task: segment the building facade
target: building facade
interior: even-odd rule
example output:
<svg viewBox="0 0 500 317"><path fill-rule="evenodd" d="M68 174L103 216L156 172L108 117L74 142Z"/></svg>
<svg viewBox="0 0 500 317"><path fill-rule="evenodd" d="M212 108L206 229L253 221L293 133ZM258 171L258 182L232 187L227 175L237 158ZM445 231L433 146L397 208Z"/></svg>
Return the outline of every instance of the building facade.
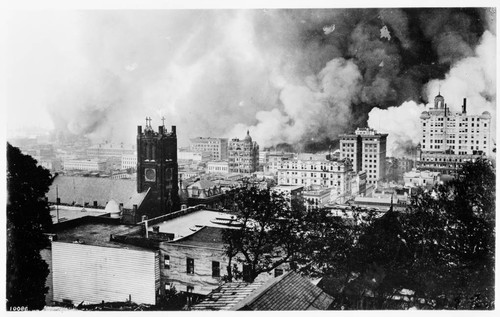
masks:
<svg viewBox="0 0 500 317"><path fill-rule="evenodd" d="M426 170L442 172L448 174L455 172L458 169L467 161L473 160L479 157L492 154L491 127L491 114L486 111L479 115L467 115L467 108L466 99L464 98L462 108L462 112L452 113L445 102L444 97L439 94L434 98L434 107L422 113L420 117L422 136L419 147L419 155L417 166L418 170Z"/></svg>
<svg viewBox="0 0 500 317"><path fill-rule="evenodd" d="M294 158L294 154L292 153L276 152L272 153L268 153L267 156L267 162L265 163L264 172L269 173L271 173L277 175L278 173L279 168L281 168L283 162L291 160Z"/></svg>
<svg viewBox="0 0 500 317"><path fill-rule="evenodd" d="M286 185L321 186L331 189L331 200L335 199L340 196L350 195L351 189L352 166L349 159L338 160L306 161L296 160L284 161L278 171L278 185Z"/></svg>
<svg viewBox="0 0 500 317"><path fill-rule="evenodd" d="M210 160L226 160L228 156L228 139L222 138L213 138L209 137L205 138L201 137L190 139L191 145L191 151L198 152L206 152L210 153Z"/></svg>
<svg viewBox="0 0 500 317"><path fill-rule="evenodd" d="M382 179L385 175L386 147L388 134L382 134L370 128L358 128L354 134L344 134L340 135L340 158L349 158L352 162L353 168L355 172L366 171L368 184L376 184L378 180Z"/></svg>
<svg viewBox="0 0 500 317"><path fill-rule="evenodd" d="M94 171L104 171L106 168L106 162L107 161L95 159L79 160L74 159L76 160L63 160L62 165L64 170L73 170Z"/></svg>
<svg viewBox="0 0 500 317"><path fill-rule="evenodd" d="M136 153L134 154L130 154L122 155L121 160L121 168L123 169L127 169L131 168L136 169L137 167L137 155Z"/></svg>
<svg viewBox="0 0 500 317"><path fill-rule="evenodd" d="M178 160L198 162L206 162L210 160L210 159L213 155L213 153L207 152L186 151L178 151L177 156L178 154Z"/></svg>
<svg viewBox="0 0 500 317"><path fill-rule="evenodd" d="M252 173L257 171L259 156L259 147L257 143L253 142L248 130L246 137L242 140L236 138L231 140L228 147L229 172L234 173Z"/></svg>
<svg viewBox="0 0 500 317"><path fill-rule="evenodd" d="M211 161L207 163L207 173L211 173L228 174L229 172L229 162L225 161Z"/></svg>
<svg viewBox="0 0 500 317"><path fill-rule="evenodd" d="M112 157L116 157L120 158L123 155L133 155L135 152L135 148L130 145L119 144L103 143L105 144L100 144L92 146L87 149L87 155L90 157L105 158Z"/></svg>
<svg viewBox="0 0 500 317"><path fill-rule="evenodd" d="M303 191L302 194L306 208L307 210L316 209L320 209L326 206L330 201L330 196L331 188L321 188L317 190L311 190Z"/></svg>

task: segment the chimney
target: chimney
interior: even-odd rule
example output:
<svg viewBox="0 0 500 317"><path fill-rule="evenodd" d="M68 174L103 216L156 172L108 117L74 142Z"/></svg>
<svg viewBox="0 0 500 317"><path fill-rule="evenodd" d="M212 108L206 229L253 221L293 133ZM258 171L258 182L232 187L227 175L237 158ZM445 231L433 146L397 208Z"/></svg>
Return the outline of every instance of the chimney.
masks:
<svg viewBox="0 0 500 317"><path fill-rule="evenodd" d="M97 201L93 201L93 205L95 209L96 207L97 209L98 205Z"/></svg>
<svg viewBox="0 0 500 317"><path fill-rule="evenodd" d="M163 126L159 126L158 129L160 135L163 135L164 131L163 129L164 127Z"/></svg>
<svg viewBox="0 0 500 317"><path fill-rule="evenodd" d="M463 98L463 102L462 111L463 114L466 114L466 98Z"/></svg>
<svg viewBox="0 0 500 317"><path fill-rule="evenodd" d="M142 126L139 125L138 127L137 125L137 129L138 135L141 135L142 133Z"/></svg>
<svg viewBox="0 0 500 317"><path fill-rule="evenodd" d="M123 203L120 203L119 206L119 210L122 211L123 209Z"/></svg>
<svg viewBox="0 0 500 317"><path fill-rule="evenodd" d="M133 214L134 216L137 215L137 205L135 204L134 203L133 207L132 211L133 209Z"/></svg>
<svg viewBox="0 0 500 317"><path fill-rule="evenodd" d="M176 126L172 126L172 134L175 135L176 135Z"/></svg>

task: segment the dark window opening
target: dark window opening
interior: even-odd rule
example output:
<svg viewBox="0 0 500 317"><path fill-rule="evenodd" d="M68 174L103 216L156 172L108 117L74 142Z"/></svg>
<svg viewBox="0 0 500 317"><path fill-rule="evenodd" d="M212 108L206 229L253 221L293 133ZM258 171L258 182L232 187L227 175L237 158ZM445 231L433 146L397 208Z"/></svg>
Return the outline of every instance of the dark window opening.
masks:
<svg viewBox="0 0 500 317"><path fill-rule="evenodd" d="M187 274L194 274L194 259L190 258L187 258L186 265Z"/></svg>
<svg viewBox="0 0 500 317"><path fill-rule="evenodd" d="M164 268L166 269L170 269L170 259L169 255L164 255Z"/></svg>
<svg viewBox="0 0 500 317"><path fill-rule="evenodd" d="M242 271L243 276L243 280L246 282L251 282L251 274L250 265L244 264L243 267L243 273Z"/></svg>
<svg viewBox="0 0 500 317"><path fill-rule="evenodd" d="M220 262L216 261L212 261L212 277L218 278L219 276L220 278Z"/></svg>

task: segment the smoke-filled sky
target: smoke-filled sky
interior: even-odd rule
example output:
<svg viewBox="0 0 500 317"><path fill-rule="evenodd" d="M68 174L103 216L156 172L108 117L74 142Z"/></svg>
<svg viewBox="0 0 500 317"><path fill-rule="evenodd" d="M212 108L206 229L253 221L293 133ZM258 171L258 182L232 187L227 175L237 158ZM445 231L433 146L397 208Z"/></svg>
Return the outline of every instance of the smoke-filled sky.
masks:
<svg viewBox="0 0 500 317"><path fill-rule="evenodd" d="M84 134L95 140L134 143L137 125L145 125L145 116L150 116L156 129L164 115L166 126L176 125L180 145L187 145L189 138L200 136L243 138L248 130L255 141L264 147L287 143L301 150L324 150L336 140L338 135L368 125L382 132L390 133L389 152L395 155L418 140L418 115L440 90L451 108L459 111L462 98L468 98L468 111L476 114L488 109L496 118L496 10L485 8L417 9L287 9L196 10L16 11L9 15L7 22L7 78L8 128L44 127L75 134Z"/></svg>

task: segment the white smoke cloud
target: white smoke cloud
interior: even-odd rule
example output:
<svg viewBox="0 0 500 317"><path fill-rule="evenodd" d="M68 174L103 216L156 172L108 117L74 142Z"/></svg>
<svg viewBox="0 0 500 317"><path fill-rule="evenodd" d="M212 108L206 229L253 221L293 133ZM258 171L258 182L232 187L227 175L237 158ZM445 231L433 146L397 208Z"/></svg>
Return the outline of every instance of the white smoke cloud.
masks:
<svg viewBox="0 0 500 317"><path fill-rule="evenodd" d="M277 78L277 83L283 86L280 95L280 99L282 106L279 110L275 108L270 111L261 111L256 114L257 123L251 126L241 123L235 126L227 135L228 137L235 136L244 136L247 129L251 131L251 135L263 146L270 146L280 143L289 143L294 144L306 140L320 139L324 137L336 138L341 131L345 129L351 118L350 106L355 101L360 88L359 83L361 76L358 68L352 61L341 58L332 59L317 75L306 77L303 85L296 85L284 83Z"/></svg>
<svg viewBox="0 0 500 317"><path fill-rule="evenodd" d="M480 114L484 111L489 111L495 119L496 117L496 38L491 32L487 31L483 35L480 43L475 50L475 55L458 61L450 70L443 80L432 80L423 88L428 101L432 102L434 98L440 91L451 111L459 112L463 103L463 98L467 98L467 114ZM420 122L420 114L432 104L424 105L411 101L403 103L400 107L391 107L384 110L377 108L372 109L369 114L368 126L382 133L389 133L387 149L389 156L402 154L404 148L410 145L416 146L421 139ZM496 135L496 120L492 119L492 135Z"/></svg>
<svg viewBox="0 0 500 317"><path fill-rule="evenodd" d="M374 108L369 112L368 126L376 130L380 133L388 133L387 144L387 156L398 156L404 154L404 150L407 145L416 145L419 141L421 137L420 120L419 121L420 115L426 108L426 106L422 104L418 104L413 101L408 101L397 107L392 107L385 109Z"/></svg>

